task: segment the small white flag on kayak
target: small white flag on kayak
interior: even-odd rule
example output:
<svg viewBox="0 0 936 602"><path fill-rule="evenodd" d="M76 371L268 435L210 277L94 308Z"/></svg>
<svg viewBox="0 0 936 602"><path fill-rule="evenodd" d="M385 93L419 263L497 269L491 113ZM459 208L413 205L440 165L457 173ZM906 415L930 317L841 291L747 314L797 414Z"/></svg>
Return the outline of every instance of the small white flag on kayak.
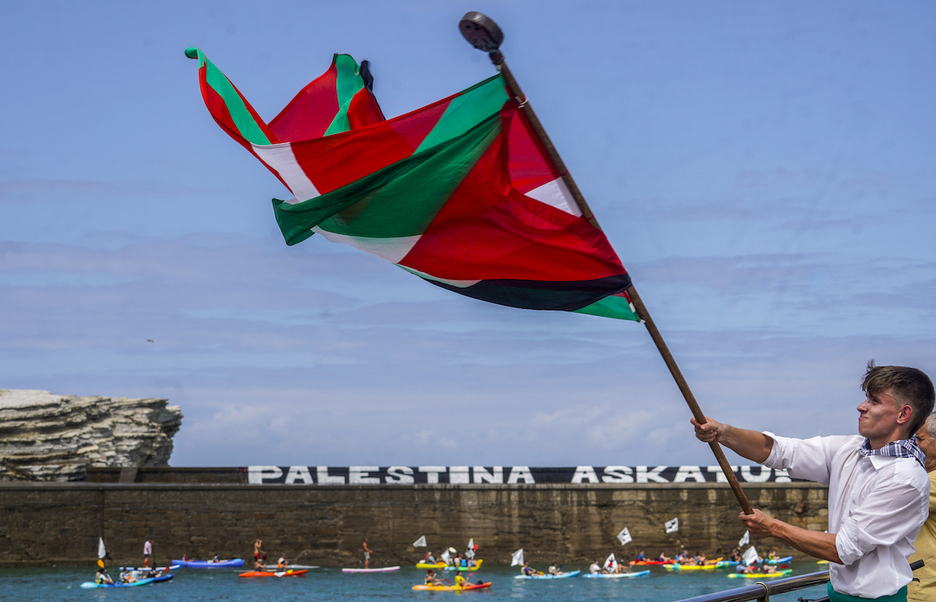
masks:
<svg viewBox="0 0 936 602"><path fill-rule="evenodd" d="M632 537L631 537L627 528L625 527L617 534L617 538L621 543L621 545L625 545L632 541Z"/></svg>
<svg viewBox="0 0 936 602"><path fill-rule="evenodd" d="M475 557L475 546L472 537L468 544L467 551L466 549L465 556L466 558L471 559Z"/></svg>
<svg viewBox="0 0 936 602"><path fill-rule="evenodd" d="M678 531L679 527L679 522L678 517L665 523L665 533L672 533Z"/></svg>
<svg viewBox="0 0 936 602"><path fill-rule="evenodd" d="M742 560L745 565L750 565L756 562L760 558L754 546L751 546L746 550L742 556Z"/></svg>
<svg viewBox="0 0 936 602"><path fill-rule="evenodd" d="M511 566L522 565L524 564L524 553L522 548L512 554Z"/></svg>
<svg viewBox="0 0 936 602"><path fill-rule="evenodd" d="M618 564L613 553L612 552L606 560L603 568L611 572L616 572Z"/></svg>
<svg viewBox="0 0 936 602"><path fill-rule="evenodd" d="M425 536L422 536L414 542L413 545L414 548L421 547L427 547L427 542Z"/></svg>
<svg viewBox="0 0 936 602"><path fill-rule="evenodd" d="M102 538L99 538L98 553L98 555L99 559L103 559L106 555L107 554L104 543Z"/></svg>
<svg viewBox="0 0 936 602"><path fill-rule="evenodd" d="M744 534L738 543L738 547L742 547L750 543L750 535L748 530L746 530Z"/></svg>

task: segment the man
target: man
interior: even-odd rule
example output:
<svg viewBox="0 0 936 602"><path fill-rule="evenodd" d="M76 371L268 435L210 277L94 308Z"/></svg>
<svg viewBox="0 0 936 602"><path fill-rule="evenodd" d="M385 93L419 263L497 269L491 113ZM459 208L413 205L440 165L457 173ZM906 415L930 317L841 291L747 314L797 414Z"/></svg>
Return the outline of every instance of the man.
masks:
<svg viewBox="0 0 936 602"><path fill-rule="evenodd" d="M153 539L147 539L144 544L143 552L144 558L143 568L149 568L150 564L152 552Z"/></svg>
<svg viewBox="0 0 936 602"><path fill-rule="evenodd" d="M925 467L930 480L929 516L920 531L914 544L916 552L909 558L909 562L924 559L925 567L915 570L914 575L919 581L915 580L908 585L908 600L912 602L932 602L936 597L936 413L932 413L917 434L917 441L926 458Z"/></svg>
<svg viewBox="0 0 936 602"><path fill-rule="evenodd" d="M367 569L369 568L369 562L372 552L370 548L368 547L366 538L364 538L362 543L364 556L364 568Z"/></svg>
<svg viewBox="0 0 936 602"><path fill-rule="evenodd" d="M930 378L915 368L876 365L871 361L861 386L867 397L859 406L858 435L793 439L737 428L711 420L701 425L693 418L697 438L706 442L717 441L744 457L772 468L788 470L791 475L829 485L829 527L827 533L809 531L773 518L756 509L749 515L743 514L739 517L753 537L775 537L809 555L830 561L830 602L849 602L856 599L885 599L889 602L906 600L907 585L913 576L906 558L913 552L913 542L928 514L929 482L924 467L925 457L913 437L933 410L935 393Z"/></svg>
<svg viewBox="0 0 936 602"><path fill-rule="evenodd" d="M262 539L256 538L254 545L254 565L255 569L261 569L265 567L265 562L261 562L261 554L266 554L262 549Z"/></svg>

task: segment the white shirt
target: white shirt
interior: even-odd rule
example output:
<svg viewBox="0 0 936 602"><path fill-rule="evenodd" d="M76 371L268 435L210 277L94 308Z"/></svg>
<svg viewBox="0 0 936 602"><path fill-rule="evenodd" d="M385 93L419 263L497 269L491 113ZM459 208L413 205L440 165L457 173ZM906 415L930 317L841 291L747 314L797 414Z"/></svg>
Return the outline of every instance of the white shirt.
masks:
<svg viewBox="0 0 936 602"><path fill-rule="evenodd" d="M913 579L907 559L914 551L913 543L928 515L929 481L926 471L915 459L878 456L865 457L858 451L865 439L861 435L820 437L803 440L781 437L765 432L775 442L764 466L789 470L791 476L815 481L829 486L829 533L836 534L836 549L843 564L830 563L831 586L839 593L870 598L892 595Z"/></svg>

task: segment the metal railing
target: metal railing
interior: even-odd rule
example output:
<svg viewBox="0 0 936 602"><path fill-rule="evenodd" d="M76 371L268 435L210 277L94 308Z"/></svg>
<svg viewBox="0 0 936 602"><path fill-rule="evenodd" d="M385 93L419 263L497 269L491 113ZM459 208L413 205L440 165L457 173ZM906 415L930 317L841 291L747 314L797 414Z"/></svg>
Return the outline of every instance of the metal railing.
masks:
<svg viewBox="0 0 936 602"><path fill-rule="evenodd" d="M678 602L747 602L755 600L767 602L771 596L799 590L827 583L829 579L829 571L823 571L799 576L773 580L769 582L758 582L754 585L693 597ZM921 559L909 565L913 571L925 565ZM812 602L828 602L828 597L822 597Z"/></svg>

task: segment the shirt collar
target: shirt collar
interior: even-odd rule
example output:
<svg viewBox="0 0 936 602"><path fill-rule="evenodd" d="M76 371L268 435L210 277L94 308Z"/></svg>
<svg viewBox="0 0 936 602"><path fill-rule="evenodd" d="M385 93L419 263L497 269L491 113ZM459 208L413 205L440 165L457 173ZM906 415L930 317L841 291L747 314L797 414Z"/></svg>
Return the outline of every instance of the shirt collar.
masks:
<svg viewBox="0 0 936 602"><path fill-rule="evenodd" d="M892 441L881 448L876 450L871 449L870 442L866 437L859 451L864 457L876 456L907 458L914 458L921 466L925 468L925 455L918 445L916 435L910 438L905 440Z"/></svg>

